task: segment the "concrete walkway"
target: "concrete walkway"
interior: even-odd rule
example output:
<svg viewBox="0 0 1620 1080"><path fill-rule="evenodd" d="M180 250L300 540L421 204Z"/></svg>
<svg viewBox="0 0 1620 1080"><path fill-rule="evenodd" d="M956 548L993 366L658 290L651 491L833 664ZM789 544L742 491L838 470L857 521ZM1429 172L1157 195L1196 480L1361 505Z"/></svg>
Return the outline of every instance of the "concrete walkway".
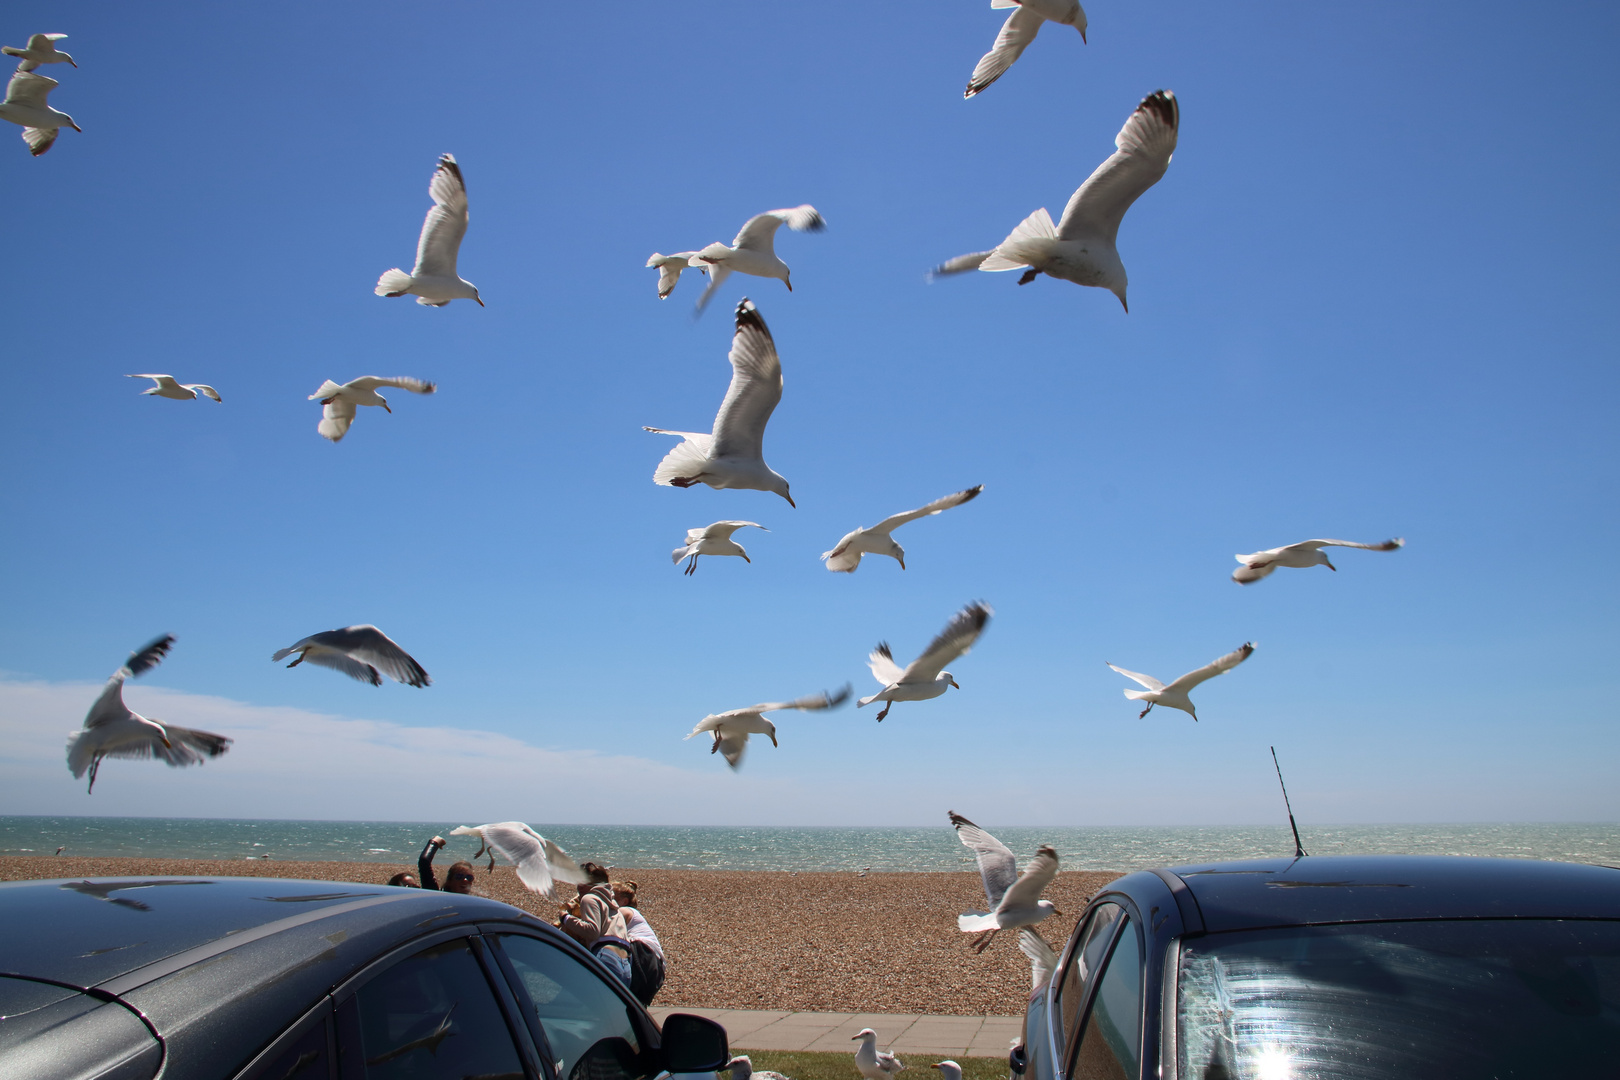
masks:
<svg viewBox="0 0 1620 1080"><path fill-rule="evenodd" d="M1023 1017L769 1011L653 1007L650 1011L659 1022L672 1011L702 1015L725 1026L733 1051L758 1050L833 1052L853 1054L852 1036L867 1026L878 1032L878 1048L903 1056L908 1053L924 1057L1006 1057L1012 1042L1021 1034Z"/></svg>

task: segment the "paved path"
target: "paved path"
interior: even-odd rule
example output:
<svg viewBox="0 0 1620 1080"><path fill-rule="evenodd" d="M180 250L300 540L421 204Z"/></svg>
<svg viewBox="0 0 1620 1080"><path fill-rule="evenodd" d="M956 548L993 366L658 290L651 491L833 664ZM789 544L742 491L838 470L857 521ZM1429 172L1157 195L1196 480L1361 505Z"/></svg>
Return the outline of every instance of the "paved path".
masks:
<svg viewBox="0 0 1620 1080"><path fill-rule="evenodd" d="M686 1012L711 1018L726 1027L732 1050L824 1051L853 1054L852 1036L867 1026L878 1032L878 1048L901 1055L909 1053L924 1057L1004 1057L1022 1030L1023 1017L983 1016L952 1016L875 1013L839 1013L668 1008L657 1007L650 1010L660 1023L669 1012Z"/></svg>

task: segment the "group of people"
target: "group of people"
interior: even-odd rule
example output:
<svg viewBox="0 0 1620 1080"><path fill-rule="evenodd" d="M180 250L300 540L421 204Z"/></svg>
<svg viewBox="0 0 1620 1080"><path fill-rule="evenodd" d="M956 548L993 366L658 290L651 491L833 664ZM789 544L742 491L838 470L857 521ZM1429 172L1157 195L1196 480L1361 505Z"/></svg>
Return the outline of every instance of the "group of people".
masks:
<svg viewBox="0 0 1620 1080"><path fill-rule="evenodd" d="M588 880L576 886L577 896L561 906L556 926L587 949L647 1007L665 981L665 959L660 941L636 904L638 885L633 880L612 881L607 869L591 861L580 865ZM418 877L407 871L391 876L388 885L472 894L476 868L464 859L450 865L441 886L433 868L433 858L447 841L437 834L427 842L418 858Z"/></svg>

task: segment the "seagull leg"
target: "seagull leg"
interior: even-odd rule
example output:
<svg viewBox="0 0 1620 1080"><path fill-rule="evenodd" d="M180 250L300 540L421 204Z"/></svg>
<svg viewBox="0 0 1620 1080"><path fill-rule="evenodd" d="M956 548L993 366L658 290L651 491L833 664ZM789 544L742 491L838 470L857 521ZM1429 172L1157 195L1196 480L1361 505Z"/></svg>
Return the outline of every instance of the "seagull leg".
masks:
<svg viewBox="0 0 1620 1080"><path fill-rule="evenodd" d="M717 730L714 734L714 741L711 750L711 754L715 753L719 750L722 739L721 733Z"/></svg>
<svg viewBox="0 0 1620 1080"><path fill-rule="evenodd" d="M1139 719L1144 718L1153 707L1153 702L1149 702L1139 715Z"/></svg>
<svg viewBox="0 0 1620 1080"><path fill-rule="evenodd" d="M1033 282L1041 271L1032 268L1025 271L1016 284L1021 286Z"/></svg>
<svg viewBox="0 0 1620 1080"><path fill-rule="evenodd" d="M92 793L94 785L102 758L102 755L96 755L93 760L89 775L89 784L87 790L87 794Z"/></svg>
<svg viewBox="0 0 1620 1080"><path fill-rule="evenodd" d="M979 938L973 943L973 951L976 955L981 954L998 932L1000 928L993 928L981 934Z"/></svg>
<svg viewBox="0 0 1620 1080"><path fill-rule="evenodd" d="M695 573L695 569L698 556L697 554L693 554L688 561L685 573L688 577Z"/></svg>
<svg viewBox="0 0 1620 1080"><path fill-rule="evenodd" d="M490 849L487 870L491 874L493 871L495 860L495 855L492 849Z"/></svg>
<svg viewBox="0 0 1620 1080"><path fill-rule="evenodd" d="M892 706L892 702L885 702L884 708L878 713L876 718L878 722L881 722L886 716Z"/></svg>
<svg viewBox="0 0 1620 1080"><path fill-rule="evenodd" d="M297 666L305 660L305 653L300 652L295 660L286 666L289 668Z"/></svg>

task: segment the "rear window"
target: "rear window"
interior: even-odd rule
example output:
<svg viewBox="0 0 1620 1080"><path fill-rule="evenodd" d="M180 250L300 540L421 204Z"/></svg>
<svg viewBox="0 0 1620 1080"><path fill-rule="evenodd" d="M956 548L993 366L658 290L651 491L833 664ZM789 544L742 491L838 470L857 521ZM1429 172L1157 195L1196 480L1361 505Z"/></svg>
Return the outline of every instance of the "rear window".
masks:
<svg viewBox="0 0 1620 1080"><path fill-rule="evenodd" d="M1472 1080L1613 1075L1616 1046L1620 1044L1620 921L1472 920L1359 924L1217 934L1183 943L1178 973L1177 1075L1185 1080L1362 1080L1421 1077L1425 1080Z"/></svg>

